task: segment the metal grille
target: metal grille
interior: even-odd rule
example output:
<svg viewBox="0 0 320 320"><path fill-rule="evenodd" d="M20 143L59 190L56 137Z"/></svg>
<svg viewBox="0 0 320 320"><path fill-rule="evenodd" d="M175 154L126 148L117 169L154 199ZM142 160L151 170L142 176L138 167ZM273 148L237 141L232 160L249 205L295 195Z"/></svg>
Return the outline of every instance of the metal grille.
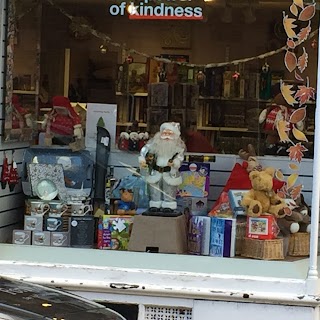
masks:
<svg viewBox="0 0 320 320"><path fill-rule="evenodd" d="M145 315L144 319L147 320L192 320L192 309L181 308L169 307L145 306Z"/></svg>

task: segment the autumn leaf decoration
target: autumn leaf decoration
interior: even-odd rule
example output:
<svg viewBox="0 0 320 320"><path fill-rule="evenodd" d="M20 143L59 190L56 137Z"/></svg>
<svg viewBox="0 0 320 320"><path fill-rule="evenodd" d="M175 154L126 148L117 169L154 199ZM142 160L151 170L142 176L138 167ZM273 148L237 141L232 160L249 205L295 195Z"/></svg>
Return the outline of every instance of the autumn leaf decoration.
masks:
<svg viewBox="0 0 320 320"><path fill-rule="evenodd" d="M280 81L280 88L283 97L288 104L296 109L286 118L283 117L276 120L276 126L281 142L288 142L292 145L286 150L289 154L289 168L292 173L287 176L287 179L280 170L276 171L275 177L280 180L286 182L278 194L281 198L290 199L291 202L286 209L289 216L296 200L299 196L303 186L297 183L299 175L300 164L305 152L309 150L302 143L308 141L306 135L302 130L307 111L306 104L310 101L315 99L315 89L310 87L309 78L302 75L308 66L308 61L309 57L306 49L304 46L299 50L300 45L309 38L311 31L311 19L315 16L316 10L316 3L305 4L303 0L292 0L289 10L289 14L283 11L283 23L284 29L287 35L286 50L284 57L284 63L287 70L294 75L294 79L300 83L297 87L290 83L293 82ZM297 142L293 142L291 137L292 135Z"/></svg>

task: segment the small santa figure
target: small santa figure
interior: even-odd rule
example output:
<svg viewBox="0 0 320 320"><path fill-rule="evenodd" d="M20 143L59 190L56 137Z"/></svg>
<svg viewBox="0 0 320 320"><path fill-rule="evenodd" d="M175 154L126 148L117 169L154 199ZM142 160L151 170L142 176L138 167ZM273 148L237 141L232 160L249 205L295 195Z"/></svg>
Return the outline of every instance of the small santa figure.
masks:
<svg viewBox="0 0 320 320"><path fill-rule="evenodd" d="M46 128L47 134L51 134L55 137L65 137L81 139L83 137L83 133L80 116L79 116L71 105L70 101L68 98L61 96L56 96L52 98L52 110L45 119L44 125Z"/></svg>
<svg viewBox="0 0 320 320"><path fill-rule="evenodd" d="M151 153L154 160L152 164L153 167L149 169L146 180L150 187L150 203L149 201L150 211L160 211L172 213L177 209L176 195L178 186L182 183L182 179L178 172L181 165L184 159L185 145L180 136L180 127L179 123L171 122L161 124L160 131L151 139L147 143L141 150L139 162L141 168L148 168L147 160Z"/></svg>

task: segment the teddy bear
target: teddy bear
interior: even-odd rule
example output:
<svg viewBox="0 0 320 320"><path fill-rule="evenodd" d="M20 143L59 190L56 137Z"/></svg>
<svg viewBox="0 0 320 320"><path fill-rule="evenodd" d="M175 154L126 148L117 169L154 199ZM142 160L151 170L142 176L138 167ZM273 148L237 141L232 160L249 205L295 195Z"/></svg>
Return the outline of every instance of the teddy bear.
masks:
<svg viewBox="0 0 320 320"><path fill-rule="evenodd" d="M127 189L123 188L120 191L120 200L116 201L115 203L117 206L117 214L122 215L135 215L136 213L134 199L133 191L131 189Z"/></svg>
<svg viewBox="0 0 320 320"><path fill-rule="evenodd" d="M311 224L310 209L305 202L302 193L295 201L296 206L292 210L291 215L286 215L285 217L277 219L277 223L280 230L283 236L288 236L291 234L299 232L310 232L311 228Z"/></svg>
<svg viewBox="0 0 320 320"><path fill-rule="evenodd" d="M280 198L273 189L273 179L275 168L268 167L261 171L255 170L250 172L249 177L252 187L249 191L245 193L242 200L242 204L247 210L247 216L258 217L262 214L267 213L274 215L277 218L283 218L286 214L286 209L287 205L284 199Z"/></svg>

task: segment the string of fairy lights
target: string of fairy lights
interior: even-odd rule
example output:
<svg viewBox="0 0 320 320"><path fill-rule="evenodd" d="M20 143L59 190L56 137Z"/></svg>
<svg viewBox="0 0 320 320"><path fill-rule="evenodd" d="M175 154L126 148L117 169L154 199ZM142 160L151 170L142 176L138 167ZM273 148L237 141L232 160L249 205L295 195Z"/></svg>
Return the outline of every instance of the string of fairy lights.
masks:
<svg viewBox="0 0 320 320"><path fill-rule="evenodd" d="M151 59L155 60L159 62L168 63L173 63L184 66L192 68L203 68L203 69L216 67L220 67L234 65L236 66L242 64L252 61L257 60L265 60L268 58L287 50L287 46L285 45L275 50L273 50L254 56L245 58L237 59L231 61L215 62L204 64L195 64L186 62L178 61L173 61L167 58L160 57L143 52L133 48L129 48L126 44L117 42L107 35L106 34L95 29L88 23L86 23L86 20L72 15L60 6L53 0L46 0L47 4L48 3L58 10L66 17L75 25L80 29L85 30L86 32L99 39L105 44L124 50L128 55L136 55L141 56L147 59ZM318 29L309 34L308 38L303 41L305 41L313 38L317 35ZM21 19L26 13L23 13L18 15L17 19ZM28 13L35 8L36 5L31 8L28 8L27 13Z"/></svg>

